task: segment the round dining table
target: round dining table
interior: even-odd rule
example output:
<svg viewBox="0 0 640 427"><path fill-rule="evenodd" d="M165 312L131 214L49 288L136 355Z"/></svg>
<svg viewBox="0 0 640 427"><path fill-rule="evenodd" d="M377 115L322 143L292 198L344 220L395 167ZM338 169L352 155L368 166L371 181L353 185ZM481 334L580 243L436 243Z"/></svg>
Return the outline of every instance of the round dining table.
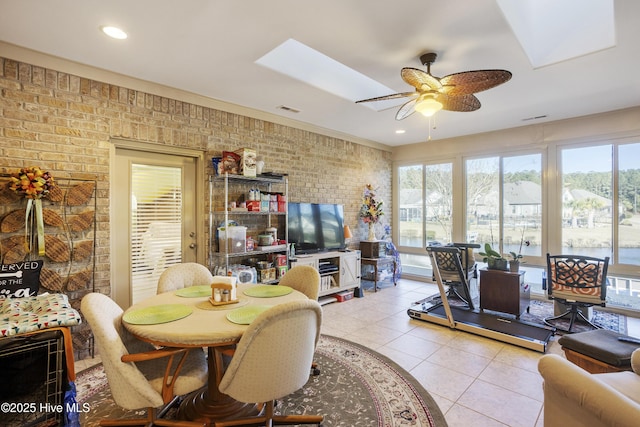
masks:
<svg viewBox="0 0 640 427"><path fill-rule="evenodd" d="M162 293L135 304L126 310L123 315L123 326L138 339L160 346L206 348L208 353L208 384L202 389L192 393L184 399L177 413L178 418L212 423L226 419L243 417L258 414L262 405L239 402L220 392L218 387L226 366L225 360L232 356L233 349L245 331L252 317L269 307L291 301L308 299L303 293L284 286L273 285L239 284L237 290L237 303L215 306L209 302L211 292L209 286L198 286ZM145 317L145 313L154 313L158 309L170 309L162 311L170 317L164 318L155 316ZM238 316L249 312L248 316Z"/></svg>

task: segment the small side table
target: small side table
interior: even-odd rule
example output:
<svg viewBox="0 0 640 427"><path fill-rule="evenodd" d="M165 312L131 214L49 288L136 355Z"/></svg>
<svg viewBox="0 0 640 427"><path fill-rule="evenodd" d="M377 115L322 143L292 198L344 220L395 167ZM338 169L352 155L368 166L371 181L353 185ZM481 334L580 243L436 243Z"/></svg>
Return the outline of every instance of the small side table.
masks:
<svg viewBox="0 0 640 427"><path fill-rule="evenodd" d="M361 258L361 266L369 265L373 266L374 270L374 275L373 279L374 285L374 292L377 292L378 276L380 271L385 268L392 267L392 280L395 287L397 284L395 275L396 267L396 262L395 257L384 256L386 257L372 258Z"/></svg>
<svg viewBox="0 0 640 427"><path fill-rule="evenodd" d="M524 281L524 271L515 273L498 270L481 269L480 272L480 310L484 309L506 313L515 315L518 320L525 310L529 311L530 293L530 288Z"/></svg>

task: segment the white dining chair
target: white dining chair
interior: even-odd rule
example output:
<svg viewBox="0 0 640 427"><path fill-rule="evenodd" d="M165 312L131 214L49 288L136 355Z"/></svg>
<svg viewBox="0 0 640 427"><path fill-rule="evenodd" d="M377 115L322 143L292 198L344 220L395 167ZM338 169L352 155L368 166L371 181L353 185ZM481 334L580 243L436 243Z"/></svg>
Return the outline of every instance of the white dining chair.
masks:
<svg viewBox="0 0 640 427"><path fill-rule="evenodd" d="M311 300L317 300L319 296L320 286L320 274L315 267L308 265L301 265L292 267L280 280L278 285L288 286L303 293Z"/></svg>
<svg viewBox="0 0 640 427"><path fill-rule="evenodd" d="M220 382L219 390L237 400L246 403L265 403L262 413L256 416L215 422L216 427L260 424L270 426L274 424L321 424L323 415L274 415L275 400L282 398L302 388L310 378L309 368L319 339L322 319L322 308L316 300L301 300L277 305L260 314L247 328L237 345L235 352Z"/></svg>
<svg viewBox="0 0 640 427"><path fill-rule="evenodd" d="M157 348L150 344L137 339L126 330L122 323L123 310L108 296L98 293L89 293L81 300L81 311L91 328L110 388L112 396L116 404L127 410L147 409L147 416L138 420L125 419L119 420L102 420L100 425L151 425L174 426L206 426L203 422L174 421L159 419L180 399L178 397L202 388L207 383L207 363L203 352L187 348Z"/></svg>
<svg viewBox="0 0 640 427"><path fill-rule="evenodd" d="M173 265L164 270L159 278L157 288L157 294L176 290L191 286L204 285L210 285L213 281L213 276L207 267L201 264L189 262Z"/></svg>

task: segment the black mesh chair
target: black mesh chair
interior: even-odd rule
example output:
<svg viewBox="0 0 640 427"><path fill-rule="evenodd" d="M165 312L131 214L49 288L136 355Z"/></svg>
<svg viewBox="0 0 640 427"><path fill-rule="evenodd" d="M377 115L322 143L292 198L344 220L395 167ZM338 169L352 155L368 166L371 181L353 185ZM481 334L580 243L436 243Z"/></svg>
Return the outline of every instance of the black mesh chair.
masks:
<svg viewBox="0 0 640 427"><path fill-rule="evenodd" d="M547 255L547 284L548 298L569 306L568 310L557 316L545 318L544 322L548 325L567 332L572 332L573 325L578 318L595 328L600 328L588 319L580 310L582 308L596 306L605 306L607 274L609 257L599 258L576 255ZM562 329L552 322L562 318L569 318L569 325L568 329Z"/></svg>
<svg viewBox="0 0 640 427"><path fill-rule="evenodd" d="M469 273L468 266L463 266L463 253L467 253L467 248L451 245L445 246L431 246L427 247L427 251L431 254L433 260L437 263L437 267L443 284L449 284L449 290L446 297L449 297L452 292L460 299L466 303L470 309L474 309L473 299L471 295L468 281Z"/></svg>
<svg viewBox="0 0 640 427"><path fill-rule="evenodd" d="M440 273L443 284L447 284L449 287L447 294L448 297L454 296L469 304L468 296L462 295L460 290L463 277L466 282L466 291L468 292L470 279L478 277L477 270L477 264L474 257L474 249L480 248L480 244L468 243L452 243L445 246L429 246L427 249L443 247L448 248L454 247L459 251L449 251L439 252L437 260ZM460 263L460 271L458 271L456 264L456 257Z"/></svg>

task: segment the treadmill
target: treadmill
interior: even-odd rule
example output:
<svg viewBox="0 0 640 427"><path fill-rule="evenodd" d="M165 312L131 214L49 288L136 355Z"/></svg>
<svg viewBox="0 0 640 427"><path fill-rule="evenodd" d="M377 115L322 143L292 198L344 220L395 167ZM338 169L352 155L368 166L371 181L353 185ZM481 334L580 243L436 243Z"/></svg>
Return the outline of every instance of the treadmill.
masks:
<svg viewBox="0 0 640 427"><path fill-rule="evenodd" d="M509 317L505 317L498 314L481 311L475 308L466 275L464 274L460 258L460 248L453 246L431 246L426 248L431 260L434 274L439 290L440 298L435 298L429 301L418 302L408 309L407 313L412 318L445 326L455 329L486 337L532 350L545 353L548 342L555 332L555 328L528 323ZM439 262L443 262L453 260L460 277L460 284L465 297L466 307L450 306L448 296L440 273Z"/></svg>

